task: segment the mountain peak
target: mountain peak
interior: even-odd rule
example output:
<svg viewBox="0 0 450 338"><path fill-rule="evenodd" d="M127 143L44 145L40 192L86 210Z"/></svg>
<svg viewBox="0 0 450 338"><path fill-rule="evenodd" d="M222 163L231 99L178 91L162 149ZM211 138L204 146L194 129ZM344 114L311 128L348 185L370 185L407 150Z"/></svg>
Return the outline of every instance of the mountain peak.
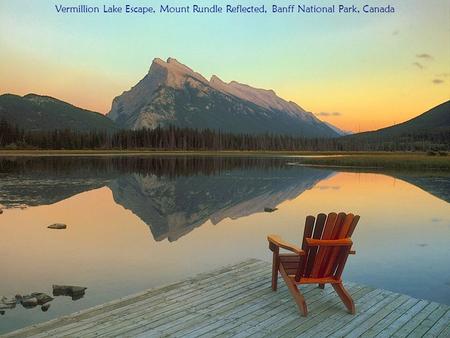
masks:
<svg viewBox="0 0 450 338"><path fill-rule="evenodd" d="M169 57L166 62L169 63L181 65L185 67L187 67L181 63L176 59L171 57Z"/></svg>
<svg viewBox="0 0 450 338"><path fill-rule="evenodd" d="M184 84L188 78L191 78L204 83L208 84L208 80L204 78L201 74L197 73L187 66L181 63L175 58L169 57L166 62L159 58L155 58L150 68L149 75L151 75L153 69L155 68L154 65L161 67L167 72L167 85L172 86L176 88L180 88Z"/></svg>
<svg viewBox="0 0 450 338"><path fill-rule="evenodd" d="M154 63L161 64L165 64L165 61L160 58L156 57L158 58L154 58L152 62L152 64Z"/></svg>

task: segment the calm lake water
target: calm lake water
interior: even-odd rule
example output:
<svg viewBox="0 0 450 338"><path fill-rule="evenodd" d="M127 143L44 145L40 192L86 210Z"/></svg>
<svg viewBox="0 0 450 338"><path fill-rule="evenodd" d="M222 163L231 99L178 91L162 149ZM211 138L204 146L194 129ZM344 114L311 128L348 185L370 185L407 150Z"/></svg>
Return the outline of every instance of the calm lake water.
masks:
<svg viewBox="0 0 450 338"><path fill-rule="evenodd" d="M289 165L295 158L278 158L112 157L36 157L0 159L0 203L6 208L0 216L0 297L43 292L52 295L52 284L88 286L85 296L77 300L62 296L55 297L46 313L38 307L26 309L19 305L0 316L0 333L43 321L150 288L174 282L196 274L250 258L256 258L271 261L266 235L275 232L290 241L300 243L305 217L319 212L344 211L362 215L353 237L357 254L349 258L343 278L425 299L450 304L450 180L449 176L406 173L370 173L348 172ZM51 230L46 227L54 223L66 223L66 230ZM265 213L264 207L279 208L275 213Z"/></svg>

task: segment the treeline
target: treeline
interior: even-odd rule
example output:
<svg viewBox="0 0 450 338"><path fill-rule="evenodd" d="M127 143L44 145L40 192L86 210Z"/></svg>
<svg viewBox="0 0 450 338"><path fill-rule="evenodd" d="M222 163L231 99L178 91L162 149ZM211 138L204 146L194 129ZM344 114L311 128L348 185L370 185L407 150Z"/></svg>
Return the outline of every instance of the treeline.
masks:
<svg viewBox="0 0 450 338"><path fill-rule="evenodd" d="M75 179L82 176L89 177L96 177L105 179L118 177L122 173L137 173L145 176L151 174L159 177L163 176L173 178L181 176L203 175L208 176L236 170L268 170L286 168L286 159L281 157L267 157L203 156L165 156L161 157L153 156L95 156L77 157L67 156L59 157L55 156L41 157L22 157L0 157L0 172L8 177L9 174L16 176L37 173L55 178L60 177L71 177Z"/></svg>
<svg viewBox="0 0 450 338"><path fill-rule="evenodd" d="M50 149L63 150L86 149L110 149L125 150L140 149L163 150L177 150L181 151L198 150L216 151L225 150L252 151L409 151L449 150L450 146L450 131L430 134L423 134L405 135L400 138L387 140L373 140L354 137L328 138L309 138L271 134L235 134L211 130L202 130L174 127L134 130L123 130L112 133L101 131L81 132L70 130L38 131L26 131L10 124L5 120L0 120L0 147L11 149Z"/></svg>
<svg viewBox="0 0 450 338"><path fill-rule="evenodd" d="M339 138L337 141L339 148L345 151L450 151L450 128L440 130L436 130L432 132L426 132L406 133L399 136L389 136L383 137L360 135L355 135Z"/></svg>

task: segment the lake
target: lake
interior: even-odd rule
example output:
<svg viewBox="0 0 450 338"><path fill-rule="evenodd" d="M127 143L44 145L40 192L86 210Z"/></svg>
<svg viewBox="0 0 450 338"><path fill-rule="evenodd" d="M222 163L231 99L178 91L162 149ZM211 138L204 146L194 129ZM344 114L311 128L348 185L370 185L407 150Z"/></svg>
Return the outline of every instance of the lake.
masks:
<svg viewBox="0 0 450 338"><path fill-rule="evenodd" d="M271 262L266 236L275 232L289 241L299 244L302 237L305 216L322 212L342 211L359 214L361 219L353 235L355 255L349 257L343 279L443 303L450 304L450 180L449 174L390 172L363 173L295 165L300 159L290 157L268 158L221 157L123 157L106 156L102 157L6 157L0 160L0 203L4 208L0 218L0 297L43 292L52 295L52 284L87 286L85 296L74 300L66 296L55 297L48 311L44 312L38 307L26 309L19 305L0 316L0 333L47 320L154 287L167 284L249 258L257 258ZM53 230L46 227L54 222L67 224L66 230ZM264 208L276 208L275 212L264 212Z"/></svg>

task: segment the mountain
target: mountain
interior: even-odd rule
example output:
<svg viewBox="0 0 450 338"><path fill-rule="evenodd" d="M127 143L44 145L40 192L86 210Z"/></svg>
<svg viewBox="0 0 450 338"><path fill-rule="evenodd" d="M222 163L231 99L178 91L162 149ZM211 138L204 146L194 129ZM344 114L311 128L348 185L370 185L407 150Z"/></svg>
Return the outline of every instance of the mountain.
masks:
<svg viewBox="0 0 450 338"><path fill-rule="evenodd" d="M79 108L63 101L48 96L44 96L33 94L29 94L22 97L17 95L9 94L0 95L0 120L3 119L28 131L42 131L58 129L68 129L80 131L101 130L113 131L117 129L113 121L99 113Z"/></svg>
<svg viewBox="0 0 450 338"><path fill-rule="evenodd" d="M340 136L343 136L352 134L352 132L350 131L346 131L339 128L335 126L328 122L324 121L322 122L324 123L333 130Z"/></svg>
<svg viewBox="0 0 450 338"><path fill-rule="evenodd" d="M113 100L112 107L107 116L116 122L119 127L132 129L149 128L172 125L183 127L203 129L207 128L237 133L272 133L311 137L334 137L339 136L334 130L318 119L311 113L307 112L293 102L286 101L276 95L274 91L254 88L234 81L227 84L214 75L209 81L201 75L171 57L166 62L157 58L153 62L147 75L133 87Z"/></svg>
<svg viewBox="0 0 450 338"><path fill-rule="evenodd" d="M384 128L374 131L355 134L345 137L349 139L378 142L409 137L417 135L426 135L447 134L450 139L450 100L437 106L414 118L402 123L390 127Z"/></svg>

